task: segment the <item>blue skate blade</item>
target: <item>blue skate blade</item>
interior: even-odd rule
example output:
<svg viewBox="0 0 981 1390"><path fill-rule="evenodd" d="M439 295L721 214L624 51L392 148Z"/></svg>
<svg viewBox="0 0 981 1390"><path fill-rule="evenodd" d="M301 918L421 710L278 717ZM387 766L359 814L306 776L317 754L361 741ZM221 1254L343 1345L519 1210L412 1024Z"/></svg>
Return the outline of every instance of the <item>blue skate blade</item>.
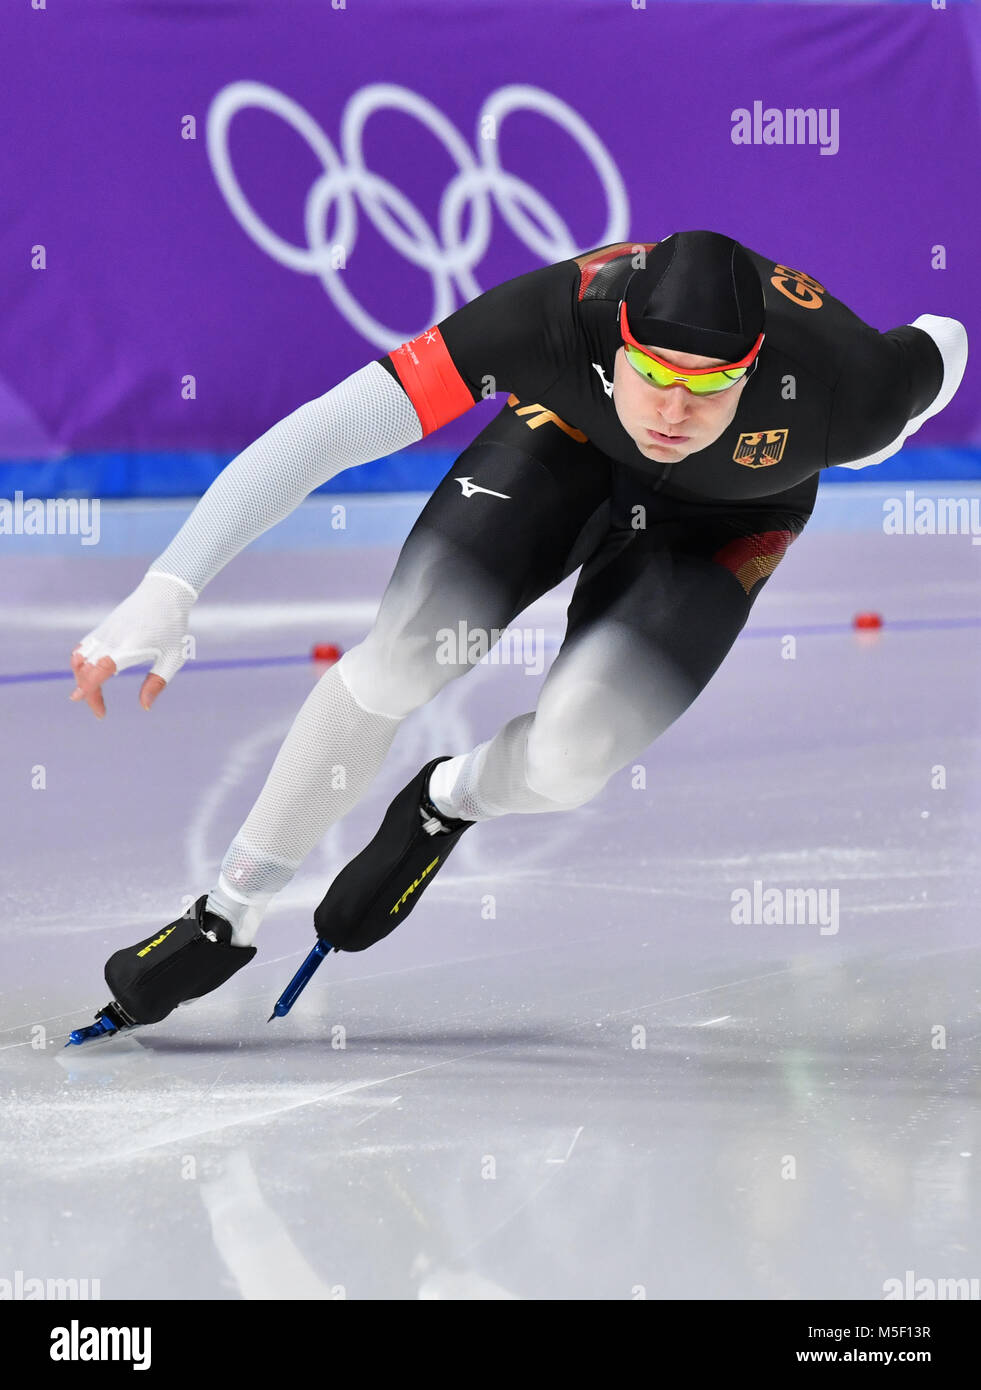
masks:
<svg viewBox="0 0 981 1390"><path fill-rule="evenodd" d="M333 948L330 944L319 939L293 977L275 1005L273 1012L268 1021L272 1021L273 1017L282 1017L286 1016L327 953Z"/></svg>
<svg viewBox="0 0 981 1390"><path fill-rule="evenodd" d="M110 1037L121 1031L131 1031L119 1029L107 1019L100 1016L94 1024L84 1028L74 1030L70 1033L69 1040L64 1046L79 1045L99 1039Z"/></svg>

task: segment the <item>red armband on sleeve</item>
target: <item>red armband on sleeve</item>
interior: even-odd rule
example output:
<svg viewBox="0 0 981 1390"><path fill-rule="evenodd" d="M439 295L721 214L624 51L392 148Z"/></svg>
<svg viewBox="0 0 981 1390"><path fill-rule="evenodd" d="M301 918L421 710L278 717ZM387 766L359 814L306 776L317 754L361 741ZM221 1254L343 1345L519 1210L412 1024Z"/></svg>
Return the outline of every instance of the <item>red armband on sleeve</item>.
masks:
<svg viewBox="0 0 981 1390"><path fill-rule="evenodd" d="M475 404L469 388L454 364L439 328L434 327L390 352L389 356L401 383L418 415L424 436L461 415Z"/></svg>

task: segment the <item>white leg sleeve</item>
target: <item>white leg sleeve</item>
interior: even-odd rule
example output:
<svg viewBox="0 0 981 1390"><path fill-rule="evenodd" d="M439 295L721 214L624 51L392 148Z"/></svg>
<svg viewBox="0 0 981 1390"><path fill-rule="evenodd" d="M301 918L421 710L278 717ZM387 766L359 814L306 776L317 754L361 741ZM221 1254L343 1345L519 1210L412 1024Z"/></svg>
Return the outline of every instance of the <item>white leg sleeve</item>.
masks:
<svg viewBox="0 0 981 1390"><path fill-rule="evenodd" d="M397 451L423 437L417 413L400 385L378 362L371 362L317 399L306 403L274 426L231 461L205 493L168 547L150 566L150 572L162 572L183 580L197 594L244 547L295 509L310 492L340 472Z"/></svg>
<svg viewBox="0 0 981 1390"><path fill-rule="evenodd" d="M350 649L318 682L302 706L277 755L263 789L223 859L218 885L209 896L208 908L232 922L234 945L251 945L272 896L286 886L304 858L332 825L346 815L368 790L386 756L399 725L411 710L431 699L443 685L470 669L468 665L441 664L435 659L436 641L419 634L426 625L419 615L418 586L407 578L407 586L390 583L373 629L361 643Z"/></svg>
<svg viewBox="0 0 981 1390"><path fill-rule="evenodd" d="M343 677L344 657L319 680L301 708L278 753L263 789L224 857L218 887L209 895L208 908L232 921L234 945L250 945L272 896L287 885L301 862L328 829L359 801L377 774L402 719L366 711L352 695Z"/></svg>
<svg viewBox="0 0 981 1390"><path fill-rule="evenodd" d="M429 795L441 812L462 819L483 820L509 813L533 813L576 809L597 795L612 775L647 747L673 715L685 707L694 693L666 662L658 672L657 697L652 699L648 687L630 679L632 653L637 644L631 630L616 623L600 624L571 647L562 648L541 690L536 711L513 718L491 739L466 754L437 765L430 782ZM645 650L644 661L651 670L657 666L656 654Z"/></svg>

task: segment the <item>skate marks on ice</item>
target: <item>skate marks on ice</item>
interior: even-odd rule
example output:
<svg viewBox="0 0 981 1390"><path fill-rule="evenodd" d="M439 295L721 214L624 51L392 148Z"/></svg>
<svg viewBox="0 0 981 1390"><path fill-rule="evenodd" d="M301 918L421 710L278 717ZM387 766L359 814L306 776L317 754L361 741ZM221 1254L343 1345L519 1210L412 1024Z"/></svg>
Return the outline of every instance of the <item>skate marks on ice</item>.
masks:
<svg viewBox="0 0 981 1390"><path fill-rule="evenodd" d="M623 1011L584 1016L552 1026L507 1026L509 1001L500 1000L479 1011L469 1007L454 1016L441 1011L438 1024L421 1022L410 1035L394 1036L390 1028L367 1025L351 1034L349 1055L328 1052L319 1040L293 1039L284 1043L260 1034L261 1050L275 1071L278 1052L301 1056L321 1068L326 1054L335 1067L356 1057L356 1067L374 1072L380 1054L391 1049L404 1058L414 1051L425 1059L419 1065L347 1081L295 1085L242 1080L235 1074L222 1085L236 1057L246 1066L257 1054L248 1040L217 1044L218 1055L231 1054L216 1067L213 1020L208 1039L168 1038L166 1021L140 1040L133 1036L95 1043L89 1051L53 1053L55 1064L71 1088L55 1093L50 1083L23 1095L15 1086L5 1102L5 1134L43 1138L36 1152L19 1144L20 1159L41 1170L56 1173L126 1161L141 1153L240 1126L259 1125L308 1106L350 1107L353 1097L410 1077L456 1067L519 1047L528 1055L583 1033L592 1040L592 1030L693 999L743 987L753 981L738 980L677 996L640 1002ZM189 1008L181 1007L171 1021L186 1028ZM349 1017L352 1007L348 1001L333 1007L337 1017ZM106 1152L98 1137L113 1133L112 1151ZM432 1058L433 1046L454 1055ZM586 992L576 989L564 1009ZM366 984L380 986L378 975L366 979ZM345 981L345 990L359 982ZM371 1100L378 1114L378 1096Z"/></svg>
<svg viewBox="0 0 981 1390"><path fill-rule="evenodd" d="M939 1058L921 1043L926 1023L943 1003L953 1031L978 1032L970 1006L973 957L900 963L879 959L748 975L713 988L642 994L632 961L612 962L607 1008L575 1008L583 977L558 955L548 976L554 1023L525 1015L521 976L482 1027L496 1030L482 1045L469 1028L447 1021L438 997L425 1013L408 999L404 1031L393 1031L391 990L376 979L341 1054L302 1040L258 1056L247 1047L191 1073L189 1056L160 1038L157 1075L80 1084L56 1095L18 1085L1 1133L19 1138L16 1172L43 1177L48 1207L90 1208L79 1248L98 1252L106 1240L105 1200L138 1205L148 1238L167 1247L176 1202L181 1213L182 1296L275 1296L275 1263L294 1297L492 1298L521 1297L629 1298L639 1285L652 1297L881 1296L881 1281L916 1258L955 1276L974 1241L971 1224L976 1181L977 1125L963 1104L975 1042ZM207 1281L207 1246L217 1252L226 1278L220 1291ZM968 1221L930 1222L946 1195ZM186 1155L195 1155L200 1182L178 1183L175 1176ZM448 967L440 994L453 1000L467 976ZM780 1157L797 1155L798 1182L778 1181ZM831 1210L842 1228L830 1254L826 1226ZM13 1219L14 1251L30 1238ZM647 1030L642 1051L631 1045L639 1024ZM350 1016L350 999L338 999L335 1016ZM951 978L965 982L951 1004Z"/></svg>

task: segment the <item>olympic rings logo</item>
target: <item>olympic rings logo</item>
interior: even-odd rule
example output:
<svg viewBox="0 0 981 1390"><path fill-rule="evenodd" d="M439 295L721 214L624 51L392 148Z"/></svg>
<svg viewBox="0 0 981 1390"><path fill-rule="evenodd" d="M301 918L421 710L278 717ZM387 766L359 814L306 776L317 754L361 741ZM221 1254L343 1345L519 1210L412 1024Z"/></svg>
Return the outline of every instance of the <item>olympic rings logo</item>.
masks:
<svg viewBox="0 0 981 1390"><path fill-rule="evenodd" d="M457 293L465 303L483 292L472 272L485 253L491 237L491 200L513 233L546 264L571 257L584 246L611 243L627 238L629 207L625 186L612 156L589 125L573 108L551 93L530 85L504 85L486 99L477 118L476 155L455 127L432 102L405 87L383 83L367 85L352 96L341 117L340 154L320 126L301 105L271 86L240 80L220 90L210 106L207 119L207 148L214 176L232 213L254 242L283 267L318 277L334 304L355 329L384 352L412 338L455 310ZM228 136L233 117L247 107L257 107L281 118L305 141L324 167L307 194L304 217L307 246L297 245L279 236L254 212L231 165ZM504 117L518 110L532 110L550 119L578 143L601 180L607 207L606 225L600 236L583 241L575 237L554 206L528 183L500 167L497 138L481 138L479 132L489 129L499 133ZM431 315L414 330L395 329L373 318L349 291L332 253L339 244L349 258L357 240L359 202L373 226L407 262L430 273L434 285ZM413 116L438 139L459 167L440 199L437 233L403 191L365 166L361 137L369 117L386 108ZM336 205L337 226L331 243L325 239L328 215ZM470 231L461 235L465 207L471 207Z"/></svg>

